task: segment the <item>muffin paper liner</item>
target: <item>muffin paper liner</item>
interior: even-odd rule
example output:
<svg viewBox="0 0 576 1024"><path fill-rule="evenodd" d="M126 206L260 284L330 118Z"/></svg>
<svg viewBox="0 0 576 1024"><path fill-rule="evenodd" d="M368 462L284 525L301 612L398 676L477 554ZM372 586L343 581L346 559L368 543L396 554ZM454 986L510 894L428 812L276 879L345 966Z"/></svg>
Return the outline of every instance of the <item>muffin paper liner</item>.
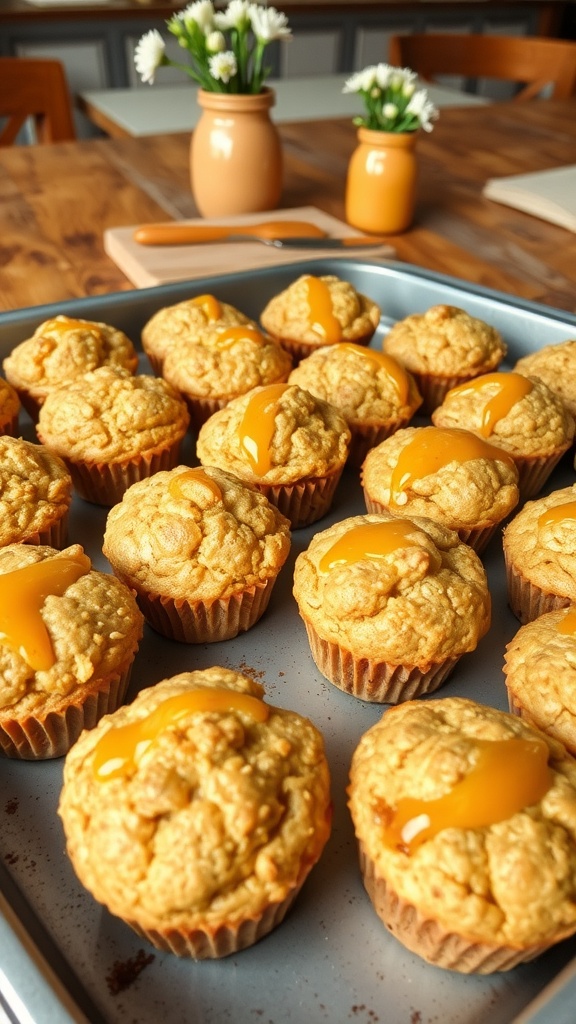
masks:
<svg viewBox="0 0 576 1024"><path fill-rule="evenodd" d="M504 546L504 556L507 582L508 600L511 610L521 623L525 624L537 618L544 613L568 607L572 602L570 598L545 592L522 575L510 561Z"/></svg>
<svg viewBox="0 0 576 1024"><path fill-rule="evenodd" d="M267 497L290 522L293 529L301 528L312 524L324 516L330 509L336 489L342 474L344 464L335 471L324 477L311 478L291 484L270 485L259 481L254 481L253 486Z"/></svg>
<svg viewBox="0 0 576 1024"><path fill-rule="evenodd" d="M70 515L68 507L61 516L46 528L22 538L20 542L35 545L45 545L53 547L60 550L66 546L68 538L69 520Z"/></svg>
<svg viewBox="0 0 576 1024"><path fill-rule="evenodd" d="M17 437L19 436L19 410L13 416L3 422L0 426L0 435L6 436Z"/></svg>
<svg viewBox="0 0 576 1024"><path fill-rule="evenodd" d="M29 415L35 425L37 424L39 416L40 409L44 401L35 398L27 391L13 383L12 386L16 392L23 408Z"/></svg>
<svg viewBox="0 0 576 1024"><path fill-rule="evenodd" d="M191 395L182 391L182 396L187 405L191 419L191 427L196 433L210 417L213 414L226 406L235 398L240 396L237 394L230 394L226 396L214 397ZM270 381L266 381L266 385L274 383L284 383L288 380L289 370L286 373Z"/></svg>
<svg viewBox="0 0 576 1024"><path fill-rule="evenodd" d="M62 698L54 708L45 714L40 707L36 714L31 714L21 719L9 717L10 709L5 709L0 716L0 749L6 756L17 759L34 760L56 758L65 755L84 730L93 728L103 715L114 711L123 703L129 683L135 651L129 662L116 673L87 684L79 685L72 694Z"/></svg>
<svg viewBox="0 0 576 1024"><path fill-rule="evenodd" d="M457 533L461 541L465 543L479 554L484 550L500 525L499 523L495 523L488 526L482 526L475 528L463 528L452 527ZM364 488L364 498L367 511L373 514L378 514L391 511L389 507L381 503L370 497ZM442 524L446 526L449 524Z"/></svg>
<svg viewBox="0 0 576 1024"><path fill-rule="evenodd" d="M86 501L103 506L111 506L121 501L126 490L133 484L162 470L170 470L178 464L182 437L167 447L162 447L125 461L113 463L81 463L62 457L71 475L77 494Z"/></svg>
<svg viewBox="0 0 576 1024"><path fill-rule="evenodd" d="M320 348L326 347L321 344L315 344L308 342L304 342L299 340L270 335L292 356L294 367L302 360ZM368 346L374 334L373 330L370 334L360 337L353 338L348 340L357 345Z"/></svg>
<svg viewBox="0 0 576 1024"><path fill-rule="evenodd" d="M310 623L304 619L313 660L321 673L334 685L355 697L368 702L397 704L437 690L446 680L461 656L455 657L431 664L426 671L417 666L393 664L366 658L357 658L348 651L336 644L321 638Z"/></svg>
<svg viewBox="0 0 576 1024"><path fill-rule="evenodd" d="M523 502L534 497L541 491L552 472L562 457L572 447L572 440L548 456L541 457L524 457L512 455L519 474L518 486L520 494L520 500Z"/></svg>
<svg viewBox="0 0 576 1024"><path fill-rule="evenodd" d="M418 412L423 415L430 414L443 403L447 393L453 388L472 380L477 374L470 374L447 376L436 376L410 369L410 372L415 380L418 389L424 401ZM488 371L482 370L477 375Z"/></svg>
<svg viewBox="0 0 576 1024"><path fill-rule="evenodd" d="M413 417L412 415L379 424L363 424L349 421L348 425L351 432L351 438L348 456L348 464L356 468L360 468L370 450L407 425Z"/></svg>
<svg viewBox="0 0 576 1024"><path fill-rule="evenodd" d="M447 930L433 918L424 916L415 905L398 896L376 872L375 865L359 843L359 859L364 885L376 912L387 928L404 946L433 965L465 974L487 974L509 970L519 964L531 960L572 932L566 931L548 942L520 948L474 941Z"/></svg>
<svg viewBox="0 0 576 1024"><path fill-rule="evenodd" d="M163 367L164 359L155 355L151 352L144 350L147 358L151 366L153 371L156 376L161 376Z"/></svg>

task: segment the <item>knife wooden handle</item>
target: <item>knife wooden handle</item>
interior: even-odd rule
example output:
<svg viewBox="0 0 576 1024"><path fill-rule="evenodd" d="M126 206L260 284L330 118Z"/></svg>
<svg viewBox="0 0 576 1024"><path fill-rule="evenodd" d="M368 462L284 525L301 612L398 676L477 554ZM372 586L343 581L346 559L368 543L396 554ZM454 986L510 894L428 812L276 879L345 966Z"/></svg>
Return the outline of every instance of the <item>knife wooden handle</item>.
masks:
<svg viewBox="0 0 576 1024"><path fill-rule="evenodd" d="M196 225L181 223L153 224L143 225L134 231L134 241L144 245L177 245L209 242L235 235L249 235L264 238L317 237L325 237L327 232L312 223L304 221L288 221L273 221L248 225Z"/></svg>

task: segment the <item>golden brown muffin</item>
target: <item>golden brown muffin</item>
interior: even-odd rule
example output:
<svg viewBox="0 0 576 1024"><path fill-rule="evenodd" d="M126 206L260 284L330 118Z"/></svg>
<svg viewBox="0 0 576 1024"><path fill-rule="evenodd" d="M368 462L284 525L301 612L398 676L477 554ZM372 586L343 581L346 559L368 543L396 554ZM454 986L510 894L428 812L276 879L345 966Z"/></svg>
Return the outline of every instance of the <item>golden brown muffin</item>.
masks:
<svg viewBox="0 0 576 1024"><path fill-rule="evenodd" d="M212 414L233 399L255 387L286 381L292 366L291 356L280 346L251 325L231 326L218 323L199 328L194 340L182 340L177 346L169 350L164 361L162 374L183 396L189 407L194 427L198 429Z"/></svg>
<svg viewBox="0 0 576 1024"><path fill-rule="evenodd" d="M40 411L37 432L40 439L47 448L61 457L70 471L75 488L81 497L91 502L110 506L121 500L124 491L133 483L161 470L171 469L178 463L181 443L186 433L190 420L186 404L175 389L162 379L147 375L130 375L127 371L107 366L81 375L65 387L53 391L47 398Z"/></svg>
<svg viewBox="0 0 576 1024"><path fill-rule="evenodd" d="M473 650L490 626L490 598L486 576L478 555L460 540L455 532L422 517L402 518L385 514L350 517L313 536L308 548L296 559L293 592L308 635L313 658L320 672L335 685L360 699L394 704L437 689L446 679L462 655Z"/></svg>
<svg viewBox="0 0 576 1024"><path fill-rule="evenodd" d="M216 466L239 477L260 490L287 516L293 528L309 525L323 516L329 509L346 461L350 439L350 432L345 420L335 407L296 385L278 384L254 389L246 395L233 400L223 409L213 414L200 430L197 443L197 456L204 466Z"/></svg>
<svg viewBox="0 0 576 1024"><path fill-rule="evenodd" d="M0 546L14 543L45 544L58 548L63 547L66 542L70 509L72 498L72 479L63 461L44 447L21 439L8 436L0 436Z"/></svg>
<svg viewBox="0 0 576 1024"><path fill-rule="evenodd" d="M139 604L149 624L159 632L173 639L191 643L204 643L228 639L252 627L266 610L277 577L289 553L290 543L289 523L263 495L234 476L211 467L205 469L180 466L169 472L160 472L128 489L120 503L112 508L107 519L103 549L117 576L135 590Z"/></svg>
<svg viewBox="0 0 576 1024"><path fill-rule="evenodd" d="M296 363L320 347L346 341L362 345L368 344L380 322L380 308L372 299L358 292L352 284L333 275L317 276L306 274L301 276L282 292L270 299L260 317L263 328L285 348L289 351Z"/></svg>
<svg viewBox="0 0 576 1024"><path fill-rule="evenodd" d="M522 500L533 497L539 492L562 456L570 447L574 438L575 421L561 400L540 379L513 373L498 372L484 375L469 383L452 389L432 415L433 424L443 427L458 427L469 430L509 453L513 457L519 472L519 487Z"/></svg>
<svg viewBox="0 0 576 1024"><path fill-rule="evenodd" d="M132 704L107 717L77 743L66 759L59 813L63 822L69 855L79 879L97 900L158 948L199 959L224 957L250 946L280 924L313 866L319 859L330 832L331 813L329 772L321 735L309 720L294 712L265 704L261 685L229 669L216 667L179 674L141 692ZM145 751L136 747L139 737L147 741Z"/></svg>
<svg viewBox="0 0 576 1024"><path fill-rule="evenodd" d="M511 609L523 625L546 612L565 607L576 600L576 484L525 504L504 530L503 547L507 577L508 597Z"/></svg>
<svg viewBox="0 0 576 1024"><path fill-rule="evenodd" d="M143 348L155 372L161 374L166 356L172 349L179 350L182 344L195 340L198 332L207 326L219 326L229 327L250 325L257 329L257 324L238 309L210 294L200 294L171 306L159 309L143 327L141 338Z"/></svg>
<svg viewBox="0 0 576 1024"><path fill-rule="evenodd" d="M400 942L432 964L464 973L487 973L506 970L531 959L576 931L576 762L558 742L514 716L458 697L410 703L391 709L362 738L354 754L350 773L349 802L358 842L365 887L381 920Z"/></svg>
<svg viewBox="0 0 576 1024"><path fill-rule="evenodd" d="M546 346L519 359L513 367L514 371L530 377L536 377L543 381L548 387L560 397L571 413L576 419L576 339Z"/></svg>
<svg viewBox="0 0 576 1024"><path fill-rule="evenodd" d="M411 375L395 360L371 348L347 342L330 346L324 346L300 362L290 375L289 383L296 384L338 408L346 420L352 435L348 459L353 466L360 466L369 450L400 428L407 425L422 404L422 399Z"/></svg>
<svg viewBox="0 0 576 1024"><path fill-rule="evenodd" d="M425 516L457 532L460 539L481 553L502 521L512 512L519 500L518 471L511 456L468 431L455 428L432 427L408 427L399 431L369 452L362 468L362 482L367 510L377 513L387 510L395 514Z"/></svg>
<svg viewBox="0 0 576 1024"><path fill-rule="evenodd" d="M21 404L16 391L6 380L0 377L0 435L18 436L19 416Z"/></svg>
<svg viewBox="0 0 576 1024"><path fill-rule="evenodd" d="M449 390L459 384L497 368L505 357L507 349L499 331L490 325L457 307L441 304L429 308L426 312L412 314L394 324L383 340L384 351L398 360L412 373L423 398L423 411L430 413L440 404Z"/></svg>
<svg viewBox="0 0 576 1024"><path fill-rule="evenodd" d="M60 315L40 324L32 337L19 344L3 362L3 368L6 376L17 392L22 404L36 423L41 405L51 391L70 382L79 375L103 365L122 367L135 374L138 364L138 357L132 342L122 331L103 323L71 318Z"/></svg>
<svg viewBox="0 0 576 1024"><path fill-rule="evenodd" d="M44 545L11 544L0 549L0 749L10 757L28 759L54 758L64 754L84 729L92 728L103 714L115 710L125 697L132 665L143 632L143 618L129 589L115 577L94 570L80 545L74 545L61 552Z"/></svg>
<svg viewBox="0 0 576 1024"><path fill-rule="evenodd" d="M504 670L510 710L564 744L573 757L576 752L576 605L569 608L546 613L521 627L506 647Z"/></svg>

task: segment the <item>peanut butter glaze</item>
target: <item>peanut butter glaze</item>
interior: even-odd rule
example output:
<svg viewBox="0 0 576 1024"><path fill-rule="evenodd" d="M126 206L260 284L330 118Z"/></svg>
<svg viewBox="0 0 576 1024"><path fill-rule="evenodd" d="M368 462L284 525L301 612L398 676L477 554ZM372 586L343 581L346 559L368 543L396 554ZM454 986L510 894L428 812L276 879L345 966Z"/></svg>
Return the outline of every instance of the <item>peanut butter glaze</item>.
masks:
<svg viewBox="0 0 576 1024"><path fill-rule="evenodd" d="M259 475L263 475L271 468L270 448L274 432L276 415L279 401L289 385L285 384L268 385L252 396L247 405L238 429L241 446L247 457L254 472Z"/></svg>
<svg viewBox="0 0 576 1024"><path fill-rule="evenodd" d="M220 303L212 294L202 294L192 299L192 304L201 307L209 321L215 320L220 318L222 314L222 308Z"/></svg>
<svg viewBox="0 0 576 1024"><path fill-rule="evenodd" d="M264 344L264 336L259 330L249 325L243 326L231 326L219 333L216 340L216 344L218 348L229 348L239 341L246 340L252 342L258 346Z"/></svg>
<svg viewBox="0 0 576 1024"><path fill-rule="evenodd" d="M199 485L208 491L215 501L220 501L222 498L222 493L219 487L213 479L201 468L192 468L170 480L168 488L169 494L177 500L192 500L183 488L188 483L194 486Z"/></svg>
<svg viewBox="0 0 576 1024"><path fill-rule="evenodd" d="M412 486L414 482L435 473L452 462L462 463L481 458L493 460L498 459L513 468L514 462L508 454L469 431L458 428L444 428L432 426L421 428L401 451L391 476L390 491L391 502L396 504L399 495Z"/></svg>
<svg viewBox="0 0 576 1024"><path fill-rule="evenodd" d="M358 354L384 371L395 387L399 400L402 405L407 403L409 392L409 380L407 372L399 362L386 354L367 347L349 342L344 342L341 346L343 350Z"/></svg>
<svg viewBox="0 0 576 1024"><path fill-rule="evenodd" d="M489 374L485 374L471 381L453 388L448 393L447 398L453 395L468 395L481 390L487 385L497 385L497 390L494 396L488 400L483 411L480 431L483 436L487 437L491 435L497 422L509 414L514 405L529 393L533 387L532 382L526 377L514 372L495 372Z"/></svg>
<svg viewBox="0 0 576 1024"><path fill-rule="evenodd" d="M576 611L569 611L559 622L557 626L558 632L564 635L574 635L576 632Z"/></svg>
<svg viewBox="0 0 576 1024"><path fill-rule="evenodd" d="M361 524L352 528L342 535L322 557L319 562L319 571L326 574L337 565L351 564L366 559L379 560L403 547L415 546L414 541L408 539L410 535L417 531L417 527L408 520L391 520L386 522Z"/></svg>
<svg viewBox="0 0 576 1024"><path fill-rule="evenodd" d="M342 336L342 329L339 321L334 315L330 290L327 284L318 277L308 275L305 279L308 293L309 313L309 320L311 328L327 344L333 344L339 342Z"/></svg>
<svg viewBox="0 0 576 1024"><path fill-rule="evenodd" d="M538 521L538 529L542 529L548 526L558 525L563 522L570 521L576 521L576 501L572 501L554 506L548 509L539 516Z"/></svg>

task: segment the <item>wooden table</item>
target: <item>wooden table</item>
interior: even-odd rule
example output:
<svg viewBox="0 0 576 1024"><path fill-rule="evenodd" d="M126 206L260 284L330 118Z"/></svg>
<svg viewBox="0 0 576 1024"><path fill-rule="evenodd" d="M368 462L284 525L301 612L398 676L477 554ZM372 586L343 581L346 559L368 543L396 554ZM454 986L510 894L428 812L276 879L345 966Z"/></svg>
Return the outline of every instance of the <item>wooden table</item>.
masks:
<svg viewBox="0 0 576 1024"><path fill-rule="evenodd" d="M419 139L420 179L415 223L411 231L389 238L400 260L571 311L576 310L576 234L482 198L481 188L488 177L545 169L576 162L576 100L537 101L443 110L433 132ZM130 283L104 252L101 235L106 227L197 216L188 178L189 136L179 134L138 138L94 140L40 147L24 147L0 150L0 308L8 309L132 288ZM284 207L316 206L343 220L346 168L355 143L355 129L349 119L281 124L280 128L285 157Z"/></svg>

